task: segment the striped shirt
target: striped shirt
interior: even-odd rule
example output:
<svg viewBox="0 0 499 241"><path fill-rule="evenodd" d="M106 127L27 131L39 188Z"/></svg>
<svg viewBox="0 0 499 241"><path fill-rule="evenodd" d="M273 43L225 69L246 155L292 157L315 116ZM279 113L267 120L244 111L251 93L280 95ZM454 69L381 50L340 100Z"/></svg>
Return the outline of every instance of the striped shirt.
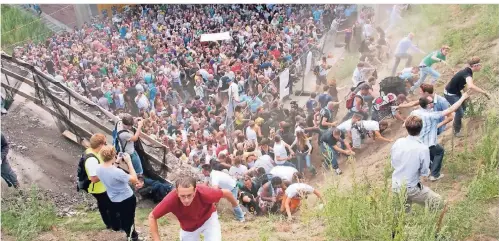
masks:
<svg viewBox="0 0 499 241"><path fill-rule="evenodd" d="M433 146L437 144L437 127L440 121L443 116L442 111L433 111L420 108L411 112L411 115L417 116L421 118L423 123L423 126L419 136L421 142L429 147Z"/></svg>
<svg viewBox="0 0 499 241"><path fill-rule="evenodd" d="M434 110L438 112L441 111L443 111L449 108L450 108L450 103L443 97L435 94L433 98L434 102ZM439 128L438 129L438 134L440 134L445 131L446 127L445 125L444 125ZM442 122L445 118L443 115L440 119L440 122Z"/></svg>

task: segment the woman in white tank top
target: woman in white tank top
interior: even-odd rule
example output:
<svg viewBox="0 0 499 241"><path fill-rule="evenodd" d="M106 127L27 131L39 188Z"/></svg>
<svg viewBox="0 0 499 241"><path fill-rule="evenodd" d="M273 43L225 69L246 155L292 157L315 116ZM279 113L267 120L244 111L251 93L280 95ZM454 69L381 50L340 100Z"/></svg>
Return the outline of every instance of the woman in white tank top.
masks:
<svg viewBox="0 0 499 241"><path fill-rule="evenodd" d="M255 127L255 123L254 121L250 121L248 127L247 126L245 133L246 131L246 138L251 141L256 142L257 140L257 134L255 130L253 128Z"/></svg>

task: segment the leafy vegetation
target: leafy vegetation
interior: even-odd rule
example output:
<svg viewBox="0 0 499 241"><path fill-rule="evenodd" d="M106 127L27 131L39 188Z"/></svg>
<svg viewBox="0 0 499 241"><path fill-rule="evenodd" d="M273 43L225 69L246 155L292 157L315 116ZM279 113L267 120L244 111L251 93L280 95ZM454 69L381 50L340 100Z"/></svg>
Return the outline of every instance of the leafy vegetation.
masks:
<svg viewBox="0 0 499 241"><path fill-rule="evenodd" d="M2 219L1 226L3 231L13 236L19 241L24 241L31 240L37 236L41 232L50 230L57 222L57 218L55 208L52 202L41 193L34 185L29 191L29 193L25 193L21 191L2 198Z"/></svg>
<svg viewBox="0 0 499 241"><path fill-rule="evenodd" d="M21 45L31 40L36 43L43 41L52 34L52 31L43 24L39 19L32 15L22 10L2 3L1 8L1 46L4 51L8 53L11 53L16 45Z"/></svg>

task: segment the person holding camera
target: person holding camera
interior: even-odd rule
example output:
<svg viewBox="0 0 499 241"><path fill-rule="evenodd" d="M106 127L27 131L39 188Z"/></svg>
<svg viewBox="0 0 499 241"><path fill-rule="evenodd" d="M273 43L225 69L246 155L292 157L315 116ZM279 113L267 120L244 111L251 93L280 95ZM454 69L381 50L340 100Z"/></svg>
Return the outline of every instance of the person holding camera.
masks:
<svg viewBox="0 0 499 241"><path fill-rule="evenodd" d="M134 223L136 205L137 200L129 183L136 184L138 179L135 169L130 156L128 153L119 153L118 158L115 148L109 144L101 148L100 152L103 162L96 171L97 176L104 185L107 191L107 194L113 205L111 206L113 217L117 217L119 213L121 231L124 230L127 236L128 240L138 240L138 234L135 230ZM117 167L120 162L125 162L128 168L129 174L127 174L124 170Z"/></svg>
<svg viewBox="0 0 499 241"><path fill-rule="evenodd" d="M130 155L131 159L134 169L138 175L142 175L143 173L142 165L140 157L135 149L135 141L139 141L139 137L142 131L143 120L139 119L137 124L137 128L134 133L133 129L134 121L133 115L125 114L122 119L122 123L123 129L118 132L118 138L121 150L121 151L125 152Z"/></svg>

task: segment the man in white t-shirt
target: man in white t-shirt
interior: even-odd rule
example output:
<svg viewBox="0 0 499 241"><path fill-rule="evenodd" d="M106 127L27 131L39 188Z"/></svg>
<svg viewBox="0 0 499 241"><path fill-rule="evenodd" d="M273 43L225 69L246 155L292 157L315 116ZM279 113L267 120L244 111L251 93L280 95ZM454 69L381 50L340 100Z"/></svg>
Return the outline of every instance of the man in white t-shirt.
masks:
<svg viewBox="0 0 499 241"><path fill-rule="evenodd" d="M238 180L242 180L245 174L248 170L248 168L244 165L241 164L241 157L237 156L234 160L234 164L229 170L229 175L233 177Z"/></svg>
<svg viewBox="0 0 499 241"><path fill-rule="evenodd" d="M377 140L377 139L388 142L392 142L393 140L383 137L380 132L388 128L388 123L386 120L379 122L372 120L362 120L362 115L355 113L351 120L350 130L348 130L348 135L351 139L354 148L360 148L362 141L364 135L368 135L372 136L373 140Z"/></svg>
<svg viewBox="0 0 499 241"><path fill-rule="evenodd" d="M282 200L281 209L282 213L286 212L289 221L292 220L292 213L295 213L298 209L301 203L301 200L311 193L315 194L324 204L324 201L320 192L311 186L304 183L294 183L287 187L285 194Z"/></svg>
<svg viewBox="0 0 499 241"><path fill-rule="evenodd" d="M206 164L202 165L202 172L205 177L209 177L208 183L213 187L215 188L226 189L230 191L236 199L237 201L238 195L238 188L236 180L234 179L228 174L224 172L213 170L210 164Z"/></svg>
<svg viewBox="0 0 499 241"><path fill-rule="evenodd" d="M264 168L266 173L270 173L270 172L275 165L275 163L269 155L263 155L256 160L254 165L253 168L257 169L260 167Z"/></svg>
<svg viewBox="0 0 499 241"><path fill-rule="evenodd" d="M293 167L287 166L275 166L270 170L270 174L273 176L276 176L281 178L284 182L291 183L296 179L302 178L301 177L301 176L297 169Z"/></svg>
<svg viewBox="0 0 499 241"><path fill-rule="evenodd" d="M143 93L143 91L139 91L137 96L135 98L135 103L136 103L139 110L141 110L143 109L148 111L149 109L150 103L148 99Z"/></svg>
<svg viewBox="0 0 499 241"><path fill-rule="evenodd" d="M239 93L239 89L238 85L233 79L229 78L230 79L230 83L228 91L229 100L230 100L234 101L234 105L237 105L240 101Z"/></svg>
<svg viewBox="0 0 499 241"><path fill-rule="evenodd" d="M353 73L352 77L353 87L355 87L359 86L359 84L366 81L365 78L366 72L376 69L365 65L369 65L368 64L364 62L359 62Z"/></svg>

